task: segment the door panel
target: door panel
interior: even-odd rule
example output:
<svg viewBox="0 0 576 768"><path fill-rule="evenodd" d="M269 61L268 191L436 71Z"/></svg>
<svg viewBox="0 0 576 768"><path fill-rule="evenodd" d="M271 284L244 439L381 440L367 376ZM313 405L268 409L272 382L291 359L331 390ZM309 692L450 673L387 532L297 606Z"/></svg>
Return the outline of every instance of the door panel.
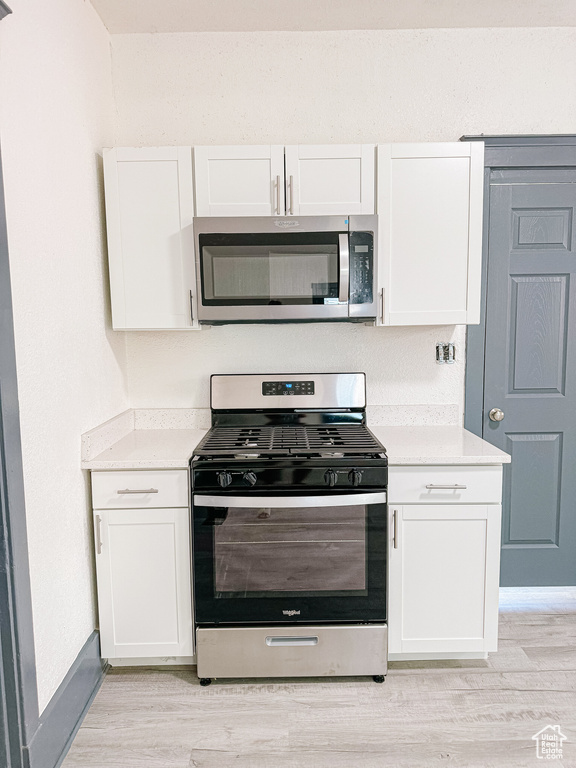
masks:
<svg viewBox="0 0 576 768"><path fill-rule="evenodd" d="M576 255L573 219L576 206L576 169L573 173L574 183L567 183L564 169L562 182L556 182L556 171L538 172L538 183L532 183L534 170L514 171L509 184L502 170L492 175L490 194L490 218L486 324L486 347L483 437L512 455L512 465L504 467L502 586L561 585L576 584L576 475L573 470L576 460ZM491 408L501 408L505 415L500 423L488 419Z"/></svg>
<svg viewBox="0 0 576 768"><path fill-rule="evenodd" d="M186 250L186 242L193 216L192 160L190 147L164 147L160 148L120 148L104 150L104 170L111 298L113 329L118 330L163 329L190 329L197 326L191 317L191 302L195 301L194 268Z"/></svg>
<svg viewBox="0 0 576 768"><path fill-rule="evenodd" d="M337 215L374 214L374 170L375 150L374 145L290 145L285 147L286 169L286 210L288 214L299 215Z"/></svg>
<svg viewBox="0 0 576 768"><path fill-rule="evenodd" d="M389 648L391 653L409 653L482 652L496 650L497 641L498 567L500 520L500 506L496 504L408 504L401 506L391 505L389 616Z"/></svg>
<svg viewBox="0 0 576 768"><path fill-rule="evenodd" d="M96 561L102 656L106 658L180 656L193 656L193 645L189 538L189 510L185 508L168 509L131 509L97 510L95 514L96 548Z"/></svg>
<svg viewBox="0 0 576 768"><path fill-rule="evenodd" d="M194 151L196 206L196 216L268 216L284 214L284 149L282 145L257 145L255 146L195 146Z"/></svg>
<svg viewBox="0 0 576 768"><path fill-rule="evenodd" d="M479 323L483 178L483 144L477 142L378 145L378 212L380 217L379 258L379 291L383 290L383 324L398 325L417 325Z"/></svg>
<svg viewBox="0 0 576 768"><path fill-rule="evenodd" d="M507 451L512 457L509 477L505 491L507 498L505 504L506 515L504 519L503 545L523 544L527 546L558 545L558 532L562 453L562 433L533 433L515 434L507 433Z"/></svg>
<svg viewBox="0 0 576 768"><path fill-rule="evenodd" d="M564 394L565 367L567 339L567 304L569 281L569 275L528 275L530 276L511 276L511 335L508 394L531 393L542 396L546 394Z"/></svg>

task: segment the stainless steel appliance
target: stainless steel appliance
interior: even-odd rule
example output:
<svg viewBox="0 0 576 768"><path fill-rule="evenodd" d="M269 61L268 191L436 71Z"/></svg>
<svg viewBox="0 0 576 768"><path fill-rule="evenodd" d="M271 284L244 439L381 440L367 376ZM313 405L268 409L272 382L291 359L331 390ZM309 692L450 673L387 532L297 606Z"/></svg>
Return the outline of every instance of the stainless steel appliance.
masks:
<svg viewBox="0 0 576 768"><path fill-rule="evenodd" d="M194 219L197 279L199 288L198 307L199 322L206 324L219 324L244 322L327 321L355 321L364 322L377 316L375 243L377 232L377 216L354 216L198 218Z"/></svg>
<svg viewBox="0 0 576 768"><path fill-rule="evenodd" d="M387 670L386 586L387 517L387 458L383 447L366 426L364 373L339 374L221 375L211 377L212 427L198 447L191 461L192 483L195 624L198 672L202 685L217 677L371 675L381 683Z"/></svg>

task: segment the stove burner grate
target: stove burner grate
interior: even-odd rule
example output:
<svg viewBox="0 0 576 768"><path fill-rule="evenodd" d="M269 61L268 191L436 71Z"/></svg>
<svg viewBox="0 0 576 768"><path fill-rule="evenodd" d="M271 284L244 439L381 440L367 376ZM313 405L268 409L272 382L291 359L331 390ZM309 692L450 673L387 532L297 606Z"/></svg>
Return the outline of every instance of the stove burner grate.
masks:
<svg viewBox="0 0 576 768"><path fill-rule="evenodd" d="M382 451L382 447L365 426L358 424L340 424L338 425L282 425L247 427L213 427L204 438L194 452L199 456L234 455L252 453L271 455L306 455L331 453L364 454Z"/></svg>

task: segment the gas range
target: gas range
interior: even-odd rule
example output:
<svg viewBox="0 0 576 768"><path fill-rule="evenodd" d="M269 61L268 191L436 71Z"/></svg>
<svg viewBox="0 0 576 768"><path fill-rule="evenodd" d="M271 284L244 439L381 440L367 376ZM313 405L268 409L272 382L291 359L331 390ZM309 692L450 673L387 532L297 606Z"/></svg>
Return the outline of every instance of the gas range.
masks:
<svg viewBox="0 0 576 768"><path fill-rule="evenodd" d="M212 427L197 447L191 461L193 525L195 626L198 672L202 684L208 684L213 677L287 677L311 675L370 675L382 683L387 666L386 586L387 582L387 459L385 449L366 426L365 374L361 373L336 374L246 375L216 375L211 377Z"/></svg>
<svg viewBox="0 0 576 768"><path fill-rule="evenodd" d="M385 488L387 483L387 460L385 449L365 425L365 399L357 396L358 389L364 389L364 373L290 376L281 378L276 376L212 376L213 403L229 406L212 410L213 426L195 450L192 466L194 488L205 490L263 490L289 488L326 489ZM259 395L261 407L246 411L242 406L245 401L256 403ZM296 406L301 396L306 400L307 408L286 406ZM340 388L334 386L334 379L340 379Z"/></svg>

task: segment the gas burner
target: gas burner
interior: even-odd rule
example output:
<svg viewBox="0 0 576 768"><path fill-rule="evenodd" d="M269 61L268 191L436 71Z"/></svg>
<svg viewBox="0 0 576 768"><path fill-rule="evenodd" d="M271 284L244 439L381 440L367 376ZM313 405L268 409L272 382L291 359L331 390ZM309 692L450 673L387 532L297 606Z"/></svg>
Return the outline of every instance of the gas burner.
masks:
<svg viewBox="0 0 576 768"><path fill-rule="evenodd" d="M364 455L381 452L383 448L368 429L361 423L343 423L329 426L310 424L283 424L250 428L229 426L216 426L211 429L198 446L195 452L197 456L234 456L251 454L283 456L332 454L337 455L353 454ZM255 451L242 450L255 447Z"/></svg>

